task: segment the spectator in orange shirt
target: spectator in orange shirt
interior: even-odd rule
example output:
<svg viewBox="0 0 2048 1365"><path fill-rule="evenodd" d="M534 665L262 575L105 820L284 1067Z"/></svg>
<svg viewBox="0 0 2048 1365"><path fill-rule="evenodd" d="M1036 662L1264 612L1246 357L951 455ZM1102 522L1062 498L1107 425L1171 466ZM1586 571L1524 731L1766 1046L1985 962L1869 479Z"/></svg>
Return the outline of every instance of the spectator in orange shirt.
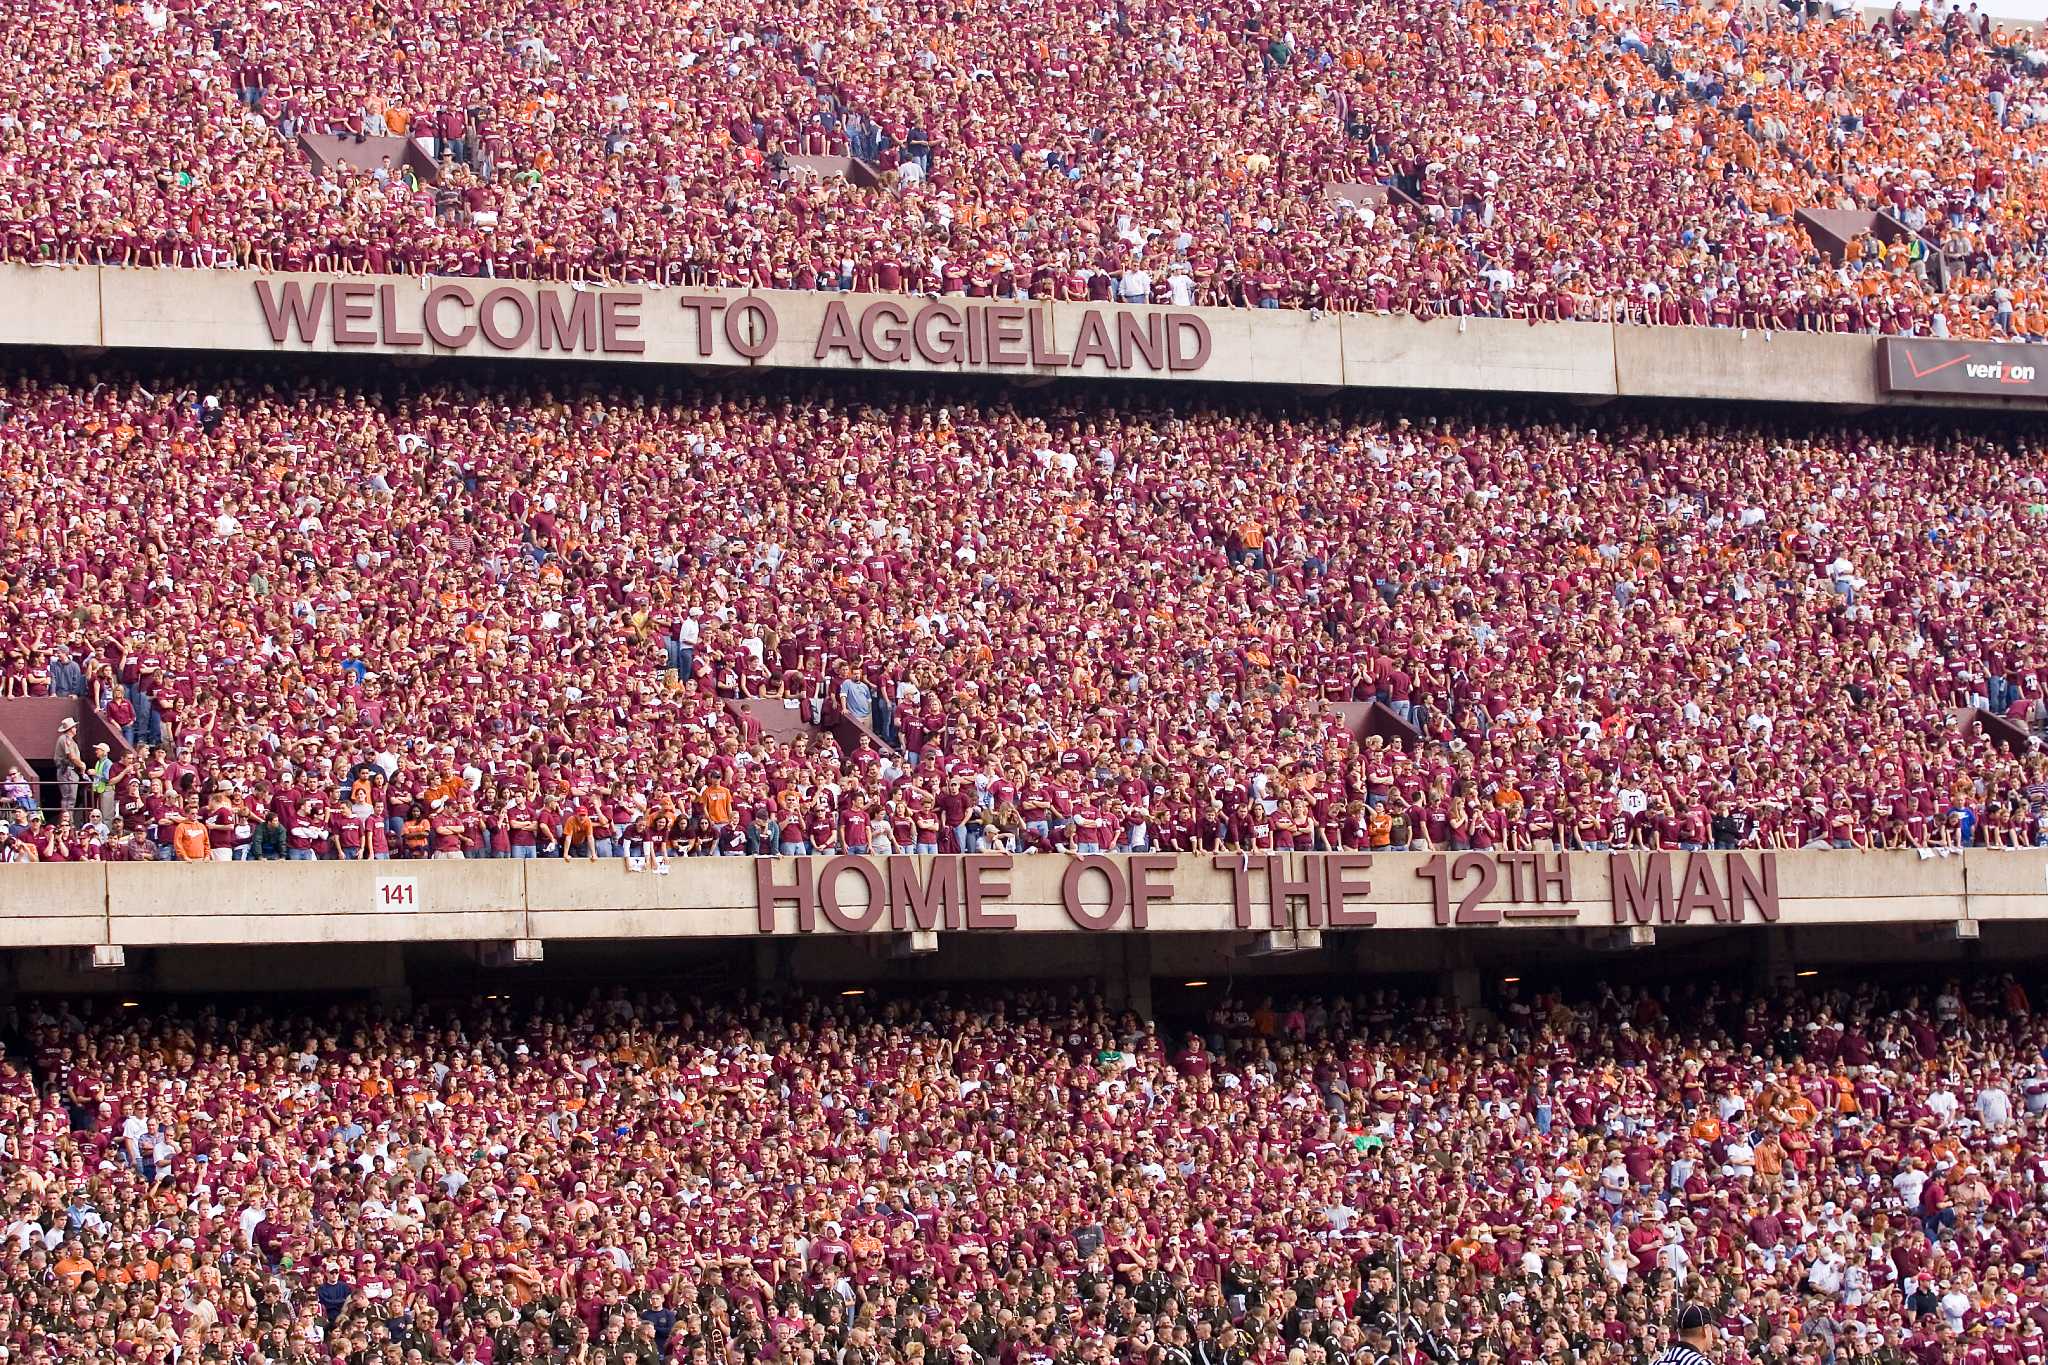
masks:
<svg viewBox="0 0 2048 1365"><path fill-rule="evenodd" d="M706 820L715 829L721 832L732 824L734 792L720 780L715 778L703 790L700 797Z"/></svg>
<svg viewBox="0 0 2048 1365"><path fill-rule="evenodd" d="M595 822L587 810L580 806L565 820L563 841L565 858L596 861Z"/></svg>
<svg viewBox="0 0 2048 1365"><path fill-rule="evenodd" d="M67 1291L75 1290L85 1275L96 1271L96 1267L84 1257L76 1241L68 1244L52 1268L60 1283Z"/></svg>
<svg viewBox="0 0 2048 1365"><path fill-rule="evenodd" d="M191 810L187 810L174 827L172 845L179 860L187 862L201 862L210 860L210 841L206 825Z"/></svg>

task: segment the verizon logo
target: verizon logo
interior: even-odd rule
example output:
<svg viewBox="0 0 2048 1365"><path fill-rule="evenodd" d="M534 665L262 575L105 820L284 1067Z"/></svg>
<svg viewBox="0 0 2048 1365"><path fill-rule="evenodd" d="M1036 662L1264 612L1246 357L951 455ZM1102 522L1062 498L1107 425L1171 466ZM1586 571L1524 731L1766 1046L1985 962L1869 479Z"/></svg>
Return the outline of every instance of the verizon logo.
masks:
<svg viewBox="0 0 2048 1365"><path fill-rule="evenodd" d="M2002 392L2013 397L2043 398L2044 349L2035 346L1958 343L1935 340L1902 341L1894 339L1885 341L1884 384L1889 391L1928 394L1987 395Z"/></svg>
<svg viewBox="0 0 2048 1365"><path fill-rule="evenodd" d="M2035 366L2001 362L1969 362L1964 365L1964 372L1971 379L2010 384L2024 384L2033 382L2037 372Z"/></svg>

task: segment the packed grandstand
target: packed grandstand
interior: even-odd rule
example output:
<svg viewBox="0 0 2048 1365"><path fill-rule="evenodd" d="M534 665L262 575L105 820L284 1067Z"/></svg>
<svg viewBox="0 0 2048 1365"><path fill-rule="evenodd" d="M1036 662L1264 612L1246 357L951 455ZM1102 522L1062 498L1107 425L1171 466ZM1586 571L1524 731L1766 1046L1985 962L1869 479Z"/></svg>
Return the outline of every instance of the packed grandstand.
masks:
<svg viewBox="0 0 2048 1365"><path fill-rule="evenodd" d="M4 787L13 858L646 856L823 852L2031 846L2038 841L2048 770L2029 737L2048 718L2033 563L2048 511L2041 445L2025 427L1413 405L1374 406L770 385L747 392L568 384L140 377L101 365L78 377L20 375L4 389L0 695L82 697L120 731L99 754L67 732L52 779L14 770ZM1345 704L1375 701L1396 723L1368 734ZM764 731L758 703L821 723Z"/></svg>
<svg viewBox="0 0 2048 1365"><path fill-rule="evenodd" d="M0 327L0 1365L1644 1365L1703 1317L1715 1365L2048 1365L2048 454L2020 346L2048 339L2048 44L1975 7L1606 3L1605 0L0 0L0 317L47 297L26 281L310 272L297 356L232 355L186 298L175 338L58 353L32 327ZM1584 321L1749 358L1852 344L1786 330L1958 339L1914 379L1976 361L1978 386L1814 394L1826 408L372 355L343 276ZM1412 861L1312 855L1765 850L1546 861L1525 915L1339 915ZM753 863L758 906L689 894L750 867L691 859L939 854L865 884L900 914L776 918L777 898L837 898L836 872ZM1260 871L1273 933L1225 904L1164 909L1146 938L1144 863ZM1019 855L1000 926L945 903L947 854ZM1094 921L1072 882L1104 870L1140 908ZM1739 860L1757 915L1689 912ZM443 860L445 865L297 868L289 860Z"/></svg>
<svg viewBox="0 0 2048 1365"><path fill-rule="evenodd" d="M1229 998L1178 1024L1153 1024L1073 994L714 1002L611 990L573 1004L472 1000L380 1018L350 1010L196 1006L149 1011L28 1003L0 1076L6 1166L0 1213L0 1346L14 1360L348 1362L948 1362L952 1365L1492 1365L1647 1361L1680 1303L1704 1304L1722 1327L1726 1365L2022 1365L2048 1356L2044 1027L2021 983L1992 978L1892 989L1852 983L1763 997L1699 984L1570 996L1508 990L1487 1020L1396 993Z"/></svg>
<svg viewBox="0 0 2048 1365"><path fill-rule="evenodd" d="M684 0L632 6L469 0L426 6L7 0L0 68L0 252L24 262L412 272L583 280L1446 313L1967 336L2048 334L2041 270L2048 52L2031 32L1968 9L1900 8L1864 20L1844 5L1469 3L1134 0L1117 4L866 3L805 6ZM1841 242L1816 241L1801 213L1871 214Z"/></svg>

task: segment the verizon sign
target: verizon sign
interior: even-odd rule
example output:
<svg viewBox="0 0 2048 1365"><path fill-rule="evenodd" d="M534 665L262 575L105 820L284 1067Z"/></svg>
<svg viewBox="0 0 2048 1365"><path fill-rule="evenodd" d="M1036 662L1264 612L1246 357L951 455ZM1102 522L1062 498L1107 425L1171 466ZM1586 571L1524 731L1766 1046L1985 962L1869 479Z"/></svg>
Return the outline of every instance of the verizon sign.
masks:
<svg viewBox="0 0 2048 1365"><path fill-rule="evenodd" d="M1895 394L1969 396L2048 401L2048 347L2001 343L1889 338L1882 342L1880 353L1880 381L1885 392Z"/></svg>

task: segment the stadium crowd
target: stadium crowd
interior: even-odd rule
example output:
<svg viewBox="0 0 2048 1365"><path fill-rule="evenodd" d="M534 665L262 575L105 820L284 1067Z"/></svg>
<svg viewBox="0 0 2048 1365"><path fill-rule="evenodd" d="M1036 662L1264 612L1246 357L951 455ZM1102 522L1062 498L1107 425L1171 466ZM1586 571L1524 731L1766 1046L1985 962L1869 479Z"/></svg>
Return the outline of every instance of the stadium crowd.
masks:
<svg viewBox="0 0 2048 1365"><path fill-rule="evenodd" d="M2041 444L2021 427L1938 428L1608 414L1196 404L799 388L648 393L600 387L478 389L394 379L383 389L253 379L216 390L19 375L0 391L0 695L83 696L135 747L117 759L60 734L56 784L8 774L6 858L627 857L664 872L669 854L1175 849L2024 846L2043 841L2048 764L2029 733L2048 716L2035 561L2048 511ZM1401 723L1368 734L1336 705L1378 701Z"/></svg>
<svg viewBox="0 0 2048 1365"><path fill-rule="evenodd" d="M1678 988L1614 987L1583 1001L1508 988L1487 1020L1384 991L1348 998L1228 999L1186 1030L1113 1014L1083 996L707 1002L617 990L574 1003L497 999L376 1016L336 1006L310 1017L226 1003L138 1012L73 1000L20 1006L25 1050L0 1062L0 1346L10 1360L369 1365L450 1362L1054 1365L1595 1365L1648 1360L1682 1301L1704 1305L1725 1332L1724 1365L2029 1365L2047 1358L2048 1035L2020 983L1990 979L1893 993L1868 984L1750 996L1699 980Z"/></svg>
<svg viewBox="0 0 2048 1365"><path fill-rule="evenodd" d="M1847 7L1485 0L1239 0L1005 5L969 0L802 5L670 0L636 6L495 0L330 5L298 0L4 0L0 82L0 254L20 261L529 276L574 280L1028 296L1964 335L2048 336L2041 255L2048 223L2048 47L1969 8L1899 8L1865 21ZM1794 216L1803 209L1884 211L1895 225L1824 255ZM816 156L860 157L881 184L803 169ZM298 141L311 134L344 140L333 160L313 160Z"/></svg>

